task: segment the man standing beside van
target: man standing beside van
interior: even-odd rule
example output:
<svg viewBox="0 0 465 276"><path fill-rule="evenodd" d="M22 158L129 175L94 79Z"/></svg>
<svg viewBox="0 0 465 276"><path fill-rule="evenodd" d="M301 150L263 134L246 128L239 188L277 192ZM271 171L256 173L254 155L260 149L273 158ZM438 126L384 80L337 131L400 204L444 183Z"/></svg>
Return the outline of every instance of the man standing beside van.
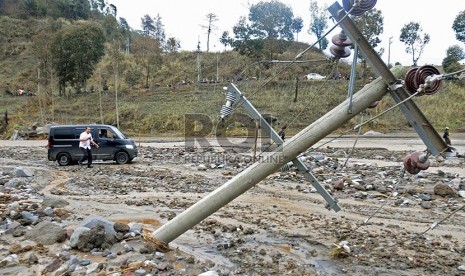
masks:
<svg viewBox="0 0 465 276"><path fill-rule="evenodd" d="M92 167L92 161L91 144L93 145L97 148L99 147L97 143L94 142L91 134L91 130L88 126L85 131L80 134L80 140L79 147L83 152L84 155L78 163L81 164L87 156L87 167L90 168Z"/></svg>

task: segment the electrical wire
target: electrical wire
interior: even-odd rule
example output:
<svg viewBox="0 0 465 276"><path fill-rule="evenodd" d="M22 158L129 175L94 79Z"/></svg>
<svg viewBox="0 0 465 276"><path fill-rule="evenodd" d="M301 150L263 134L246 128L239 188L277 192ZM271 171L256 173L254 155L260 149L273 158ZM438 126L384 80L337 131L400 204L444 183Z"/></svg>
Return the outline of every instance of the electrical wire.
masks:
<svg viewBox="0 0 465 276"><path fill-rule="evenodd" d="M298 59L302 58L302 56L319 43L340 24L340 22L344 20L354 8L357 5L354 5L340 20L335 23L333 27L332 27L324 34L323 34L321 38L298 54L293 60L284 66L283 67L280 71L275 74L265 82L253 92L248 96L251 97L263 89L263 88L280 75L292 65L298 61ZM233 112L241 106L241 105L245 100L246 99L241 99L237 104L236 102L236 107L232 109L232 113Z"/></svg>
<svg viewBox="0 0 465 276"><path fill-rule="evenodd" d="M341 167L341 169L345 167L347 164L349 159L353 153L356 145L360 136L361 132L361 127L358 128L358 133L353 145L350 152L346 158L345 162L344 163ZM361 122L363 122L363 114L361 114Z"/></svg>

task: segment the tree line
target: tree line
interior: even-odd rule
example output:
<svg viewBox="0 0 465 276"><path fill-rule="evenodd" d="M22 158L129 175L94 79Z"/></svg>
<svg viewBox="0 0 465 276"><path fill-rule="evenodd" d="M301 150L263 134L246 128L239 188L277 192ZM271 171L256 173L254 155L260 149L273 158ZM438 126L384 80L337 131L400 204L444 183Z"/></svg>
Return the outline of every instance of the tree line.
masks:
<svg viewBox="0 0 465 276"><path fill-rule="evenodd" d="M105 63L104 81L124 71L126 82L130 85L143 81L145 87L149 87L152 77L163 66L163 57L178 52L182 43L175 37L166 38L162 17L158 13L154 18L147 14L141 17L140 31L132 29L125 18L119 17L117 7L102 0L0 0L0 15L24 18L41 18L48 19L49 24L33 37L34 52L37 57L39 66L45 74L45 83L51 82L53 77L57 78L60 94L64 94L67 86L73 87L76 92L81 92L86 86L87 81L95 72L97 64L104 59ZM219 41L226 47L230 47L242 55L255 60L274 60L286 51L298 37L304 27L302 18L294 16L292 8L277 0L259 2L250 6L248 15L240 17L238 21L232 28L232 34L224 30ZM424 50L431 38L417 22L409 22L402 28L399 40L405 44L405 52L412 54L412 65L416 66ZM373 9L360 16L352 17L355 23L372 46L382 55L384 49L379 47L383 30L383 16L381 10ZM328 47L329 41L323 35L329 27L329 16L326 6L319 6L317 1L311 0L309 7L310 24L307 31L317 37L318 48L321 52ZM465 57L463 49L458 45L449 46L442 65L447 73L461 68L459 61ZM461 11L456 17L452 27L456 34L457 40L465 43L465 11ZM205 28L207 36L207 52L209 51L210 35L217 29L215 24L219 19L214 13L208 13L205 18ZM366 61L360 56L362 64L366 67Z"/></svg>

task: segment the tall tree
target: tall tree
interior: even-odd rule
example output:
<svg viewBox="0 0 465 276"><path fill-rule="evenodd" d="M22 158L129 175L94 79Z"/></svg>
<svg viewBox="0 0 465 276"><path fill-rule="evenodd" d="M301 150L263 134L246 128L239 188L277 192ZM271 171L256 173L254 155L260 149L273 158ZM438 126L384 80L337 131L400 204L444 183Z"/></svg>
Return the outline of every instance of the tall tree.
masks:
<svg viewBox="0 0 465 276"><path fill-rule="evenodd" d="M316 36L320 50L324 50L326 47L322 41L324 32L328 26L328 20L329 16L326 7L319 7L316 1L310 0L310 27L308 33ZM326 45L327 47L327 42Z"/></svg>
<svg viewBox="0 0 465 276"><path fill-rule="evenodd" d="M159 41L160 43L160 45L163 45L165 43L166 37L165 33L164 24L162 23L162 19L159 13L154 19L154 26L153 37Z"/></svg>
<svg viewBox="0 0 465 276"><path fill-rule="evenodd" d="M384 19L380 10L374 9L365 12L360 16L356 16L352 18L355 24L370 44L374 49L381 43L380 34L382 34L384 29ZM366 71L367 63L365 58L359 51L358 57L362 62L363 67L363 71L362 76L364 76ZM377 51L381 56L384 51L383 47Z"/></svg>
<svg viewBox="0 0 465 276"><path fill-rule="evenodd" d="M141 25L142 31L144 35L149 36L153 34L155 30L155 27L153 19L147 14L141 18Z"/></svg>
<svg viewBox="0 0 465 276"><path fill-rule="evenodd" d="M463 11L461 11L456 17L453 23L453 25L452 27L456 34L456 38L457 40L465 43L465 10Z"/></svg>
<svg viewBox="0 0 465 276"><path fill-rule="evenodd" d="M209 48L210 36L213 31L213 30L217 29L217 27L214 23L218 21L218 19L217 15L213 13L210 13L206 15L207 25L202 25L202 28L207 29L207 48L206 52L209 52Z"/></svg>
<svg viewBox="0 0 465 276"><path fill-rule="evenodd" d="M430 36L426 33L422 34L423 30L418 22L411 22L403 26L401 30L400 41L406 45L406 50L405 48L406 53L412 54L412 58L413 66L417 66L417 63L423 52L425 47L430 41Z"/></svg>
<svg viewBox="0 0 465 276"><path fill-rule="evenodd" d="M104 50L105 36L101 27L95 23L89 22L74 24L57 32L51 46L53 54L53 58L52 62L56 73L59 79L60 93L64 91L66 84L70 84L75 88L76 92L80 92L86 82L94 72L95 66L104 55Z"/></svg>
<svg viewBox="0 0 465 276"><path fill-rule="evenodd" d="M292 31L296 33L296 40L298 43L298 36L301 31L303 27L303 19L300 17L295 17L292 23Z"/></svg>
<svg viewBox="0 0 465 276"><path fill-rule="evenodd" d="M145 87L148 88L150 83L150 79L153 75L157 68L161 66L162 59L161 58L161 51L160 42L152 37L146 36L137 37L134 41L133 46L134 55L138 63L142 68L144 72L145 80Z"/></svg>
<svg viewBox="0 0 465 276"><path fill-rule="evenodd" d="M119 23L121 30L124 42L124 45L127 55L130 51L130 46L132 38L131 32L131 28L125 18L120 17L119 19Z"/></svg>
<svg viewBox="0 0 465 276"><path fill-rule="evenodd" d="M41 31L32 38L33 43L32 46L35 55L38 61L39 65L39 69L43 72L43 76L42 80L44 85L48 85L51 78L52 72L53 74L53 69L51 64L52 56L51 48L52 40L52 32L46 30Z"/></svg>
<svg viewBox="0 0 465 276"><path fill-rule="evenodd" d="M293 40L292 25L294 17L292 10L290 7L276 0L272 0L271 2L264 2L262 1L250 7L249 16L249 20L251 23L251 27L255 36L262 39L278 39Z"/></svg>
<svg viewBox="0 0 465 276"><path fill-rule="evenodd" d="M465 53L463 49L459 46L457 45L453 45L455 46L451 46L447 49L446 56L442 63L443 68L446 73L449 73L461 70L463 66L458 62L461 60L465 59Z"/></svg>

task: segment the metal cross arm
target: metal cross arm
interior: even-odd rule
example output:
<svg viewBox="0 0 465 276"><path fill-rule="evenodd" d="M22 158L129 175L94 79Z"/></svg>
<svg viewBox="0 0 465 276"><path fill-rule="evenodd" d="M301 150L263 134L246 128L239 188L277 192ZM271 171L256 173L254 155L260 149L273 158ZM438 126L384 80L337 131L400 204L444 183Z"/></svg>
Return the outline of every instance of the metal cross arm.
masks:
<svg viewBox="0 0 465 276"><path fill-rule="evenodd" d="M234 101L238 106L242 106L253 119L259 122L259 124L263 132L267 135L278 145L282 145L284 142L278 134L258 111L252 104L234 84L230 84L227 89L227 97L228 101ZM341 210L341 209L337 202L319 182L304 162L298 158L296 158L291 161L297 169L303 174L307 181L309 181L317 191L325 200L327 203L327 207L332 209L337 212Z"/></svg>

